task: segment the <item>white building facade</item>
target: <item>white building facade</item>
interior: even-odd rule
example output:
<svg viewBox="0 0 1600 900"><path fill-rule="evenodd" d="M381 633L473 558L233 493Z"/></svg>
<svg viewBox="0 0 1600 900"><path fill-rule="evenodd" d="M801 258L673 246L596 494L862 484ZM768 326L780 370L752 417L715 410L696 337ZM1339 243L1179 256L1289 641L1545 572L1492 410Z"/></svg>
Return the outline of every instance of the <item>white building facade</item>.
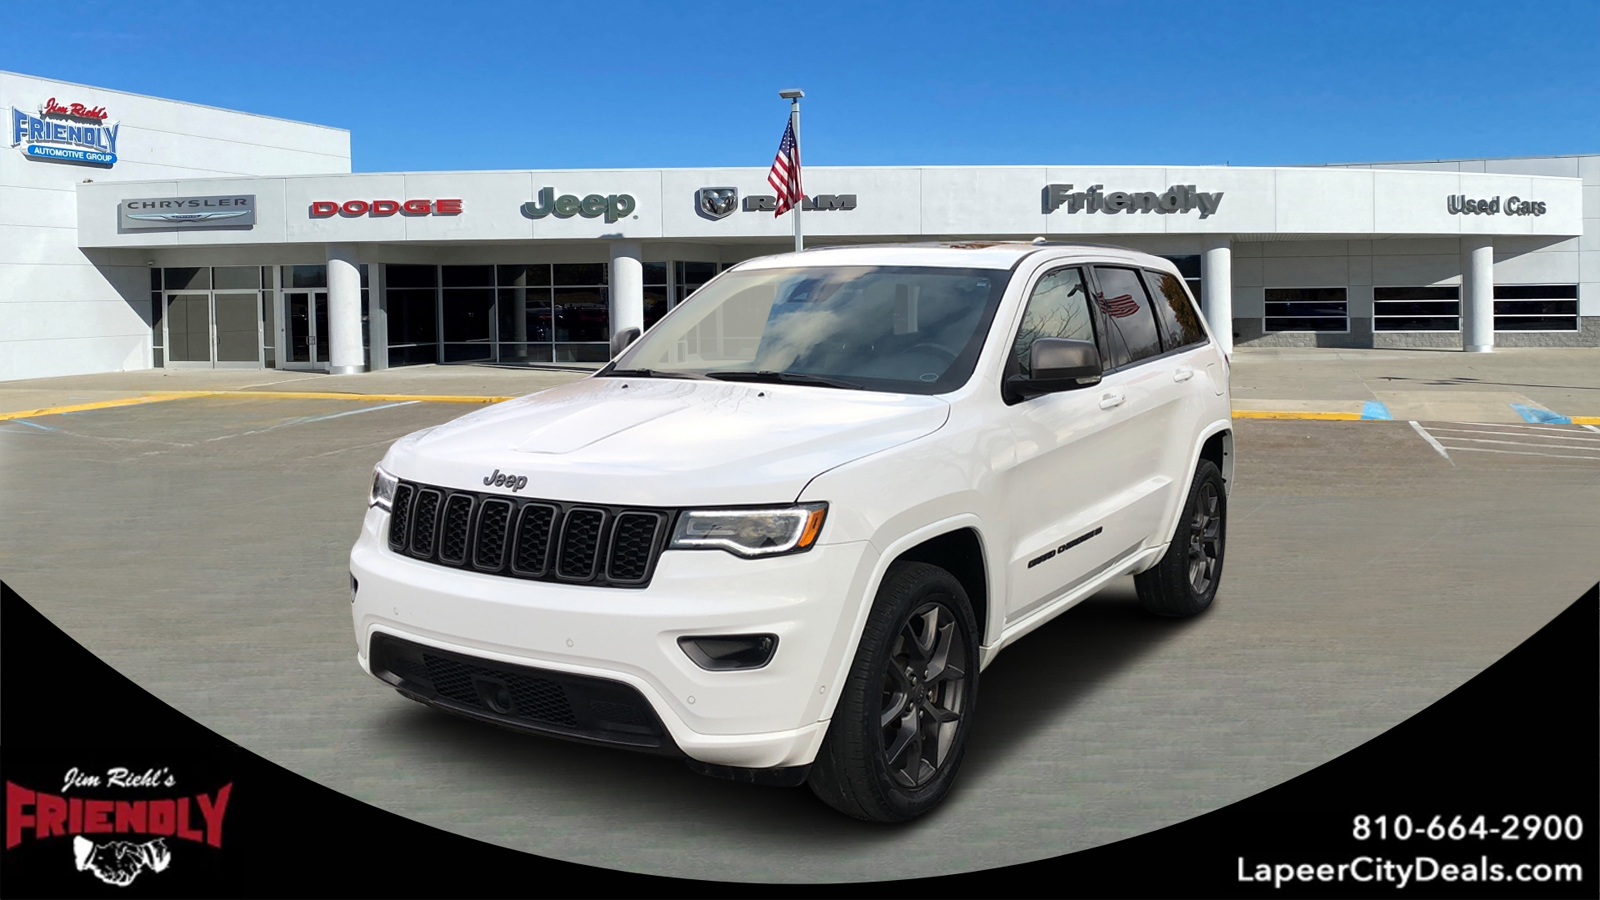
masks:
<svg viewBox="0 0 1600 900"><path fill-rule="evenodd" d="M0 98L13 148L0 148L0 380L156 366L256 366L350 372L401 365L462 362L592 364L605 361L612 332L650 324L725 266L793 248L791 213L775 218L765 168L350 173L348 132L0 73ZM1215 331L1240 345L1366 347L1600 346L1600 155L1278 168L1154 166L807 167L807 246L903 241L1067 240L1122 245L1173 258L1189 278ZM114 162L105 162L110 137L96 107L120 112Z"/></svg>
<svg viewBox="0 0 1600 900"><path fill-rule="evenodd" d="M4 114L5 145L0 147L0 380L144 368L153 365L148 260L99 258L79 242L77 188L113 179L197 179L201 178L350 172L350 145L347 131L0 71L0 114Z"/></svg>

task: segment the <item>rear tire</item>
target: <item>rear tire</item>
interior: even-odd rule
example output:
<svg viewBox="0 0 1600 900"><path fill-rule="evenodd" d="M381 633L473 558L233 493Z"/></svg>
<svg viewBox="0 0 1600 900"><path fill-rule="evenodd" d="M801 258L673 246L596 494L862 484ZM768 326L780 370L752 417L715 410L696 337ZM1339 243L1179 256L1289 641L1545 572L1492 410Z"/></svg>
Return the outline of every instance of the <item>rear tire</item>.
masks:
<svg viewBox="0 0 1600 900"><path fill-rule="evenodd" d="M1184 617L1196 615L1208 608L1214 598L1221 576L1224 552L1227 499L1226 488L1217 465L1203 458L1197 467L1176 531L1166 553L1154 567L1134 577L1138 596L1147 611L1161 616Z"/></svg>
<svg viewBox="0 0 1600 900"><path fill-rule="evenodd" d="M858 650L820 752L807 778L813 792L832 807L857 818L882 822L904 821L919 816L937 805L953 784L971 727L978 680L978 632L970 601L959 581L943 569L924 563L896 563L889 568L870 612Z"/></svg>

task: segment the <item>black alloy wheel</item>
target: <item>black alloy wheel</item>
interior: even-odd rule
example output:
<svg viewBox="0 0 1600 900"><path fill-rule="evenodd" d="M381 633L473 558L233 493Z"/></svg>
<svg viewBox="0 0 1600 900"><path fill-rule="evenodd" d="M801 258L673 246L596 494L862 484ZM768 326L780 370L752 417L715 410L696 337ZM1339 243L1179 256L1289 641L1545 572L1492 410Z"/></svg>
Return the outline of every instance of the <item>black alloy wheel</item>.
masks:
<svg viewBox="0 0 1600 900"><path fill-rule="evenodd" d="M881 761L894 780L903 788L916 789L928 784L948 761L965 709L965 676L968 665L964 644L957 639L954 613L945 605L938 602L925 604L910 616L894 642L883 681L880 744Z"/></svg>
<svg viewBox="0 0 1600 900"><path fill-rule="evenodd" d="M909 820L934 808L948 792L957 776L972 723L978 686L979 629L968 596L961 582L944 569L922 562L897 562L888 569L876 595L847 678L829 722L827 735L809 772L808 782L815 795L843 813L869 821L894 822Z"/></svg>
<svg viewBox="0 0 1600 900"><path fill-rule="evenodd" d="M1195 595L1202 596L1209 592L1221 560L1221 535L1222 524L1220 495L1216 484L1210 480L1199 485L1197 500L1190 522L1188 551L1190 584Z"/></svg>
<svg viewBox="0 0 1600 900"><path fill-rule="evenodd" d="M1139 599L1148 611L1162 616L1185 617L1196 615L1209 607L1215 596L1222 576L1226 539L1227 494L1220 470L1214 462L1202 458L1198 463L1184 507L1166 553L1152 568L1134 576Z"/></svg>

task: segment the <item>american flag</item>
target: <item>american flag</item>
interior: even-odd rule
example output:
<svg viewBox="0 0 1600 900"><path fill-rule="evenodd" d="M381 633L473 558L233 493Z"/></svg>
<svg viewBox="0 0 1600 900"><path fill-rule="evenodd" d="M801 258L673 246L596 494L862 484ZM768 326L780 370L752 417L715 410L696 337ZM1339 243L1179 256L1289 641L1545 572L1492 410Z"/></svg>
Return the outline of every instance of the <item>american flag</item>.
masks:
<svg viewBox="0 0 1600 900"><path fill-rule="evenodd" d="M800 155L791 120L786 128L768 178L769 183L775 191L777 203L775 216L783 214L804 198L801 184L800 165Z"/></svg>
<svg viewBox="0 0 1600 900"><path fill-rule="evenodd" d="M1114 318L1123 318L1131 316L1137 313L1140 307L1130 294L1126 294L1109 298L1100 295L1096 298L1102 311Z"/></svg>

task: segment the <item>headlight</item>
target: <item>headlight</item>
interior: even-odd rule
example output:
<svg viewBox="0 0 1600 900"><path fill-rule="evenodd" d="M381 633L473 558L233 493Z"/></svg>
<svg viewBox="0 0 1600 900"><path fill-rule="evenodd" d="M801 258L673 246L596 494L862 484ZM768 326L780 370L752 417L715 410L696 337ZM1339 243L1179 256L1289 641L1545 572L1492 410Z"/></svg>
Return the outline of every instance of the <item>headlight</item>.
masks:
<svg viewBox="0 0 1600 900"><path fill-rule="evenodd" d="M827 509L827 503L813 503L778 508L691 510L681 513L668 549L720 549L748 558L771 556L808 550L816 543Z"/></svg>
<svg viewBox="0 0 1600 900"><path fill-rule="evenodd" d="M398 482L398 478L380 467L375 467L369 497L369 508L376 505L386 511L390 511L393 499Z"/></svg>

